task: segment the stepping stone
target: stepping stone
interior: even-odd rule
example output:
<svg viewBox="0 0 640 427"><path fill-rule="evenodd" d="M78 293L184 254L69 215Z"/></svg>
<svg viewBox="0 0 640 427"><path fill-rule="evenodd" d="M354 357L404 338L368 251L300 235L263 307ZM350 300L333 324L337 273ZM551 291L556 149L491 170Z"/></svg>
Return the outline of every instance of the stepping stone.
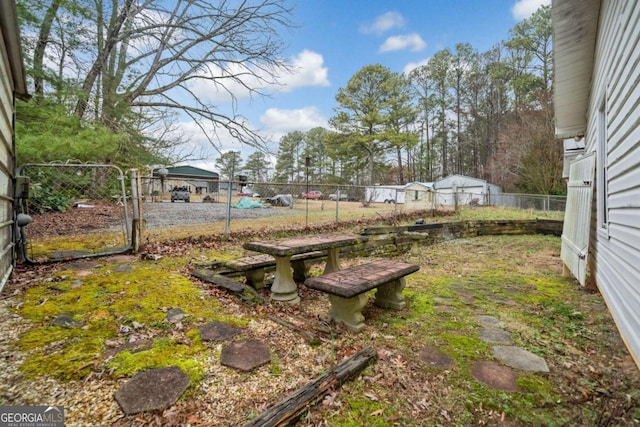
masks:
<svg viewBox="0 0 640 427"><path fill-rule="evenodd" d="M172 366L163 368L147 370L139 373L135 375L122 387L115 392L114 396L123 411L126 415L130 415L138 413L164 409L172 405L179 398L189 385L189 377L178 367Z"/></svg>
<svg viewBox="0 0 640 427"><path fill-rule="evenodd" d="M167 321L172 322L176 322L182 320L186 315L186 314L182 309L178 308L170 308L167 312L166 319Z"/></svg>
<svg viewBox="0 0 640 427"><path fill-rule="evenodd" d="M434 306L434 309L438 311L445 312L450 312L455 310L454 307L443 305L437 305L439 306Z"/></svg>
<svg viewBox="0 0 640 427"><path fill-rule="evenodd" d="M445 369L452 368L454 364L453 359L447 355L439 352L432 347L424 346L420 351L419 356L420 360L426 364L430 367Z"/></svg>
<svg viewBox="0 0 640 427"><path fill-rule="evenodd" d="M258 340L244 340L227 345L222 349L221 356L221 364L233 368L244 371L248 371L265 364L271 361L269 349L265 344Z"/></svg>
<svg viewBox="0 0 640 427"><path fill-rule="evenodd" d="M549 369L544 359L530 352L515 346L495 346L493 349L493 355L505 364L511 367L531 372L549 372Z"/></svg>
<svg viewBox="0 0 640 427"><path fill-rule="evenodd" d="M507 305L516 305L517 303L515 301L498 297L489 297L489 300L495 303Z"/></svg>
<svg viewBox="0 0 640 427"><path fill-rule="evenodd" d="M460 299L462 301L466 304L473 304L477 301L476 300L473 296L461 296Z"/></svg>
<svg viewBox="0 0 640 427"><path fill-rule="evenodd" d="M228 341L242 331L238 328L234 328L222 322L212 322L201 326L198 329L202 339L206 341Z"/></svg>
<svg viewBox="0 0 640 427"><path fill-rule="evenodd" d="M498 319L496 317L485 315L477 315L479 316L475 316L475 320L482 326L487 327L498 327L502 326L502 322Z"/></svg>
<svg viewBox="0 0 640 427"><path fill-rule="evenodd" d="M472 291L463 289L458 289L453 292L457 293L459 295L466 297L473 297L474 295L474 293Z"/></svg>
<svg viewBox="0 0 640 427"><path fill-rule="evenodd" d="M65 313L58 316L52 321L52 325L59 326L70 329L80 326L82 323L82 321L74 319L74 313Z"/></svg>
<svg viewBox="0 0 640 427"><path fill-rule="evenodd" d="M112 268L112 271L117 272L130 272L134 270L134 267L130 265L126 264L121 264Z"/></svg>
<svg viewBox="0 0 640 427"><path fill-rule="evenodd" d="M482 328L479 333L479 338L484 342L492 344L500 344L509 345L513 344L512 338L510 333L502 329L494 328Z"/></svg>
<svg viewBox="0 0 640 427"><path fill-rule="evenodd" d="M495 389L510 392L518 392L522 390L516 385L517 376L510 368L500 365L494 362L474 362L471 368L471 374L476 380L486 384Z"/></svg>
<svg viewBox="0 0 640 427"><path fill-rule="evenodd" d="M447 305L453 303L454 301L454 300L450 298L435 297L434 296L433 301L439 304Z"/></svg>

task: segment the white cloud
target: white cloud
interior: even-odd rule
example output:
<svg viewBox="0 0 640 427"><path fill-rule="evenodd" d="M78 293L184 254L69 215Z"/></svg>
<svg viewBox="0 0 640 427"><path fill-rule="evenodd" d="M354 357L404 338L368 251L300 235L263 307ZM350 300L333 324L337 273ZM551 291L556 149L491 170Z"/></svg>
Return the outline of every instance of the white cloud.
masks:
<svg viewBox="0 0 640 427"><path fill-rule="evenodd" d="M221 103L230 102L234 96L237 99L245 99L250 97L251 93L246 87L250 87L264 93L288 92L301 87L329 86L328 69L324 64L324 57L320 54L306 49L288 60L290 71L274 77L267 74L262 70L250 69L243 64L229 64L227 69L223 70L215 65L209 66L205 75L209 77L217 77L218 85L214 84L211 80L201 79L195 79L190 86L191 90L199 95L203 100L215 103ZM243 80L241 82L234 78L228 78L232 75Z"/></svg>
<svg viewBox="0 0 640 427"><path fill-rule="evenodd" d="M278 80L282 84L280 91L287 92L295 88L302 87L331 86L328 77L328 68L324 66L324 57L320 54L306 49L292 58L291 62L293 69L291 74L282 77Z"/></svg>
<svg viewBox="0 0 640 427"><path fill-rule="evenodd" d="M384 32L394 28L400 28L404 26L405 22L404 18L400 13L393 11L382 14L377 17L372 23L363 25L360 29L363 33L367 34L371 33L380 34L384 33Z"/></svg>
<svg viewBox="0 0 640 427"><path fill-rule="evenodd" d="M530 17L539 7L543 5L547 5L551 4L551 0L518 0L513 6L511 10L513 17L518 20L526 19Z"/></svg>
<svg viewBox="0 0 640 427"><path fill-rule="evenodd" d="M240 143L224 128L214 128L212 124L207 122L201 122L203 129L196 123L192 121L184 121L177 126L175 137L187 142L179 147L178 152L179 156L189 156L188 164L195 165L203 165L214 160L219 157L221 152L232 150L241 152L244 159L256 149ZM288 110L273 108L268 109L260 118L262 128L270 134L264 136L277 146L277 142L286 134L293 131L306 131L315 127L328 127L328 119L322 116L316 107L311 106L306 108ZM213 141L216 147L213 147L207 136ZM273 148L268 144L269 150ZM253 127L250 123L246 126Z"/></svg>
<svg viewBox="0 0 640 427"><path fill-rule="evenodd" d="M409 49L412 51L419 51L425 48L426 44L419 34L415 33L411 33L412 34L394 36L387 38L383 44L379 47L379 52L386 52L402 50Z"/></svg>
<svg viewBox="0 0 640 427"><path fill-rule="evenodd" d="M416 62L411 62L405 65L403 72L405 75L409 75L410 72L415 69L428 64L430 58L426 58L426 59Z"/></svg>
<svg viewBox="0 0 640 427"><path fill-rule="evenodd" d="M322 116L316 107L305 107L300 109L288 110L273 108L268 109L260 118L262 124L273 132L274 140L279 140L278 134L280 136L293 131L306 131L315 127L328 127L328 120Z"/></svg>

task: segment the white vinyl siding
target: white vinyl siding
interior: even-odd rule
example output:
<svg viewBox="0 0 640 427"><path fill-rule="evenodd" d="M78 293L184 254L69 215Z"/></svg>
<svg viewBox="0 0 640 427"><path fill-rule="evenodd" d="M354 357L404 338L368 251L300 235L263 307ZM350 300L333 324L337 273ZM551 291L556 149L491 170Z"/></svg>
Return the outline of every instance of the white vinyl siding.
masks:
<svg viewBox="0 0 640 427"><path fill-rule="evenodd" d="M602 0L588 117L586 152L594 151L605 163L598 166L597 203L597 226L591 240L590 270L595 274L595 280L634 359L640 365L640 259L640 5L638 1L624 1ZM606 93L606 108L603 108L604 97Z"/></svg>
<svg viewBox="0 0 640 427"><path fill-rule="evenodd" d="M14 142L13 137L14 119L13 84L9 63L5 48L5 43L0 32L0 291L11 274L13 267L13 251L12 228L13 211L12 184L14 165Z"/></svg>

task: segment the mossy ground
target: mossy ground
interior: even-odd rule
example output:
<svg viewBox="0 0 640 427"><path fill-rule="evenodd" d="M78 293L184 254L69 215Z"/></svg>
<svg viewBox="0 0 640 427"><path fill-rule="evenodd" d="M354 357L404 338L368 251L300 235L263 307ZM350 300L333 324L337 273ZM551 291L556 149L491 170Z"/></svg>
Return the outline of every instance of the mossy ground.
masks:
<svg viewBox="0 0 640 427"><path fill-rule="evenodd" d="M194 327L210 321L224 321L232 325L246 325L246 319L230 317L222 313L216 300L204 296L201 289L179 270L187 261L180 258L167 258L156 262L135 262L132 269L121 272L113 271L117 264L104 263L104 267L92 268L90 272L83 270L62 269L48 279L26 291L19 313L33 322L36 326L23 335L19 343L20 349L32 355L22 367L24 373L31 376L47 375L66 380L82 378L105 362L104 357L108 344L124 343L133 335L152 338L153 344L149 350L137 352L123 351L113 358L104 366L118 375L128 375L148 368L174 365L182 367L194 380L202 377L202 369L199 354L207 351ZM80 323L77 327L66 328L52 325L54 318L69 313ZM179 308L187 314L176 329L176 323L167 321L167 311L172 308Z"/></svg>

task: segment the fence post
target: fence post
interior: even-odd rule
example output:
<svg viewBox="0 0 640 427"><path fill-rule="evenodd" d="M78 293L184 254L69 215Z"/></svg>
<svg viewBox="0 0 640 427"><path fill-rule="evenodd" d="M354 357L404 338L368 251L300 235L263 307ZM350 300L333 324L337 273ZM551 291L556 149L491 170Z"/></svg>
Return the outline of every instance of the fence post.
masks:
<svg viewBox="0 0 640 427"><path fill-rule="evenodd" d="M340 195L340 190L338 187L336 194L337 195L336 202L335 221L336 224L340 223L339 222L339 205Z"/></svg>
<svg viewBox="0 0 640 427"><path fill-rule="evenodd" d="M137 169L130 169L131 180L132 202L133 213L132 224L131 245L133 253L137 253L140 248L140 243L142 240L142 229L141 225L142 221L141 216L141 210L142 206L141 199L140 182L137 175Z"/></svg>
<svg viewBox="0 0 640 427"><path fill-rule="evenodd" d="M394 221L398 220L397 219L397 213L398 195L398 189L395 189L394 200Z"/></svg>
<svg viewBox="0 0 640 427"><path fill-rule="evenodd" d="M229 239L231 208L232 186L233 182L232 179L229 179L228 184L227 199L226 204L225 225L225 229L224 233L225 239Z"/></svg>
<svg viewBox="0 0 640 427"><path fill-rule="evenodd" d="M125 181L125 176L119 168L118 168L120 184L122 196L122 201L123 205L125 226L127 235L127 243L131 244L132 236L132 230L131 225L129 222L127 204L126 190Z"/></svg>

